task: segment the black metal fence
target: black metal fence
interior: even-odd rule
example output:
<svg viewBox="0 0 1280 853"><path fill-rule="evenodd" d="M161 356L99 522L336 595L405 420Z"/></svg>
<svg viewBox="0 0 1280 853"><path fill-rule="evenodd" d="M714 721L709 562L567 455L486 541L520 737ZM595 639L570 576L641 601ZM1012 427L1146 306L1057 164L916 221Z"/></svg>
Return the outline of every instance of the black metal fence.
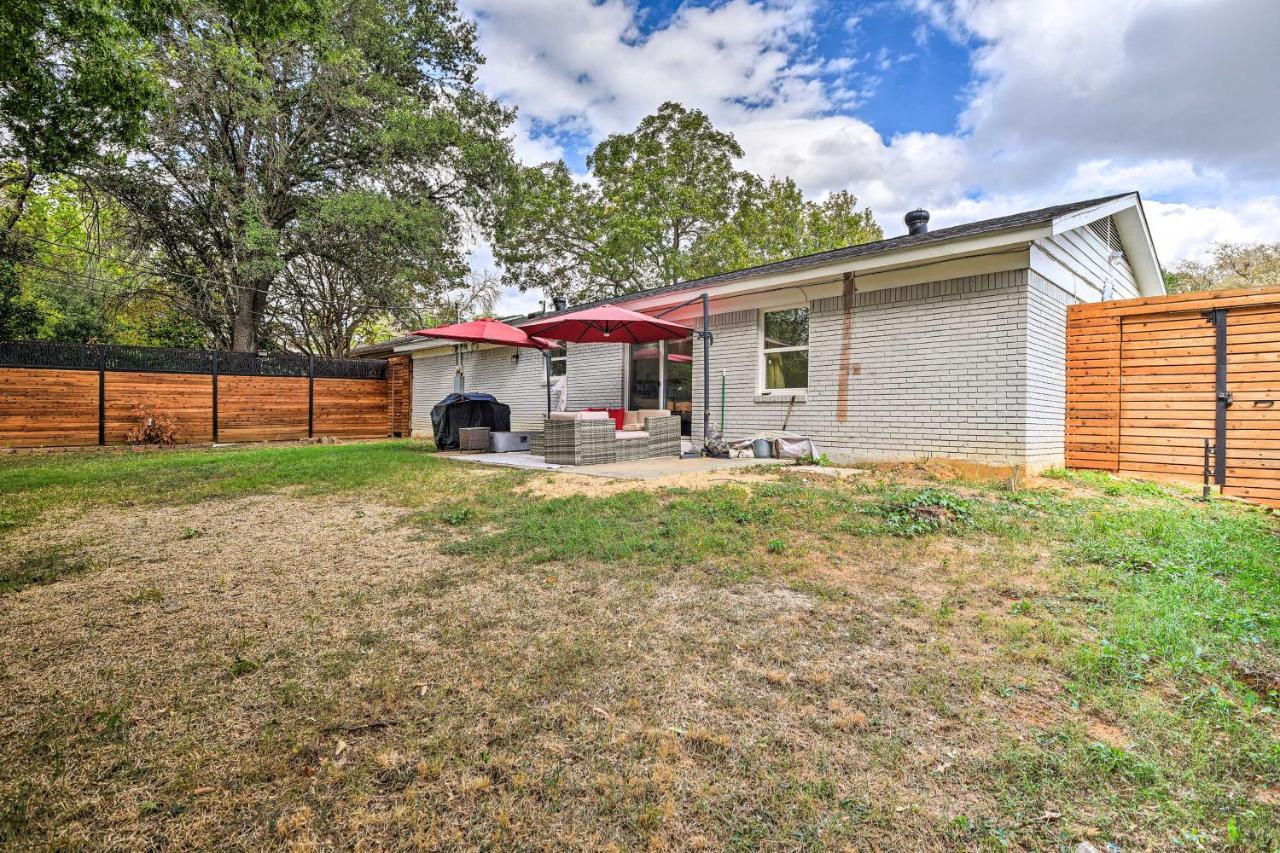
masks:
<svg viewBox="0 0 1280 853"><path fill-rule="evenodd" d="M0 341L0 367L145 372L386 380L387 361L375 359L338 359L294 353L248 353L213 350L84 344L25 341Z"/></svg>

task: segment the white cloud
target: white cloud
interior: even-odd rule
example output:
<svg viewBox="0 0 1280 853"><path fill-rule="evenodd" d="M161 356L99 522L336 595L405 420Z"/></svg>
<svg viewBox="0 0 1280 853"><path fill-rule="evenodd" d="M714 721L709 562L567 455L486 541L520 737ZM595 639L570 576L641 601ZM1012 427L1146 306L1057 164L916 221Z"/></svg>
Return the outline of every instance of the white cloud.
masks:
<svg viewBox="0 0 1280 853"><path fill-rule="evenodd" d="M718 127L732 131L745 149L744 166L763 174L789 175L812 194L848 188L873 209L888 234L902 233L901 214L918 205L932 210L934 227L1120 191L1142 190L1162 261L1201 254L1213 240L1280 239L1280 163L1273 145L1280 133L1280 64L1274 57L1280 26L1274 0L912 0L922 23L911 35L918 46L943 36L971 46L974 78L959 125L952 134L906 133L887 139L854 113L878 74L893 74L894 56L875 45L860 59L819 55L813 38L815 16L842 13L850 30L878 10L870 4L850 14L835 0L738 0L680 7L662 28L643 36L634 0L463 0L480 18L481 49L488 58L480 79L488 91L519 107L516 150L524 162L538 162L564 154L549 127L591 144L610 133L628 130L668 98L706 111Z"/></svg>

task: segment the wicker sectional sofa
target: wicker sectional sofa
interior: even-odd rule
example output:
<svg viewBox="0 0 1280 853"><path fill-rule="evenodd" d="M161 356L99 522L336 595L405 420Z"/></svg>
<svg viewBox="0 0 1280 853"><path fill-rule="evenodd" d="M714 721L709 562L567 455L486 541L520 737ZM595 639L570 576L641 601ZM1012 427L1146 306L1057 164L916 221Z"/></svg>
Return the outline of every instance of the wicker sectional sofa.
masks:
<svg viewBox="0 0 1280 853"><path fill-rule="evenodd" d="M667 412L643 412L642 429L617 430L614 420L604 412L557 412L545 419L541 448L548 463L563 465L589 465L667 456L678 456L680 452L680 418Z"/></svg>

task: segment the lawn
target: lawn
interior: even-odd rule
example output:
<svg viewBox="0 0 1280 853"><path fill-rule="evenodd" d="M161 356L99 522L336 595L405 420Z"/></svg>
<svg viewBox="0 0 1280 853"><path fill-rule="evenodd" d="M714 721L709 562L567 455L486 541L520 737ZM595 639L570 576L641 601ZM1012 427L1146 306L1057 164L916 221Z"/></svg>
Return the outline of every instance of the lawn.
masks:
<svg viewBox="0 0 1280 853"><path fill-rule="evenodd" d="M908 466L839 479L781 469L641 486L451 463L414 442L8 457L0 461L0 844L33 848L248 847L961 849L1070 849L1086 839L1101 849L1274 849L1280 846L1280 527L1273 513L1151 484L1064 473L1009 486L948 478Z"/></svg>

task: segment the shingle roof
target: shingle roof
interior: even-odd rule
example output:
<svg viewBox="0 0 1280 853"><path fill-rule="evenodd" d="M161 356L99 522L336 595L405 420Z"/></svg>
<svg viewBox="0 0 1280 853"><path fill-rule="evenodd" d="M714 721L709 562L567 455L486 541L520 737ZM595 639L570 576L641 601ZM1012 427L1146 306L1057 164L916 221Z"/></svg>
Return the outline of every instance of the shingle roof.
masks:
<svg viewBox="0 0 1280 853"><path fill-rule="evenodd" d="M600 304L625 302L670 292L687 291L753 277L820 266L838 261L948 241L1040 225L1061 217L1133 194L1122 193L1048 207L931 231L918 235L905 235L774 262L627 294L622 296L569 306L565 311L574 311ZM354 355L366 350L379 350L422 339L411 335L384 343L356 349ZM530 317L522 315L503 320L517 326ZM564 312L545 312L533 316L543 318Z"/></svg>
<svg viewBox="0 0 1280 853"><path fill-rule="evenodd" d="M597 304L624 302L660 294L701 288L753 277L813 267L848 259L958 239L1033 226L1132 194L1122 193L1108 196L1038 209L931 231L918 235L905 235L788 259L627 294L623 296L568 307L570 311Z"/></svg>

